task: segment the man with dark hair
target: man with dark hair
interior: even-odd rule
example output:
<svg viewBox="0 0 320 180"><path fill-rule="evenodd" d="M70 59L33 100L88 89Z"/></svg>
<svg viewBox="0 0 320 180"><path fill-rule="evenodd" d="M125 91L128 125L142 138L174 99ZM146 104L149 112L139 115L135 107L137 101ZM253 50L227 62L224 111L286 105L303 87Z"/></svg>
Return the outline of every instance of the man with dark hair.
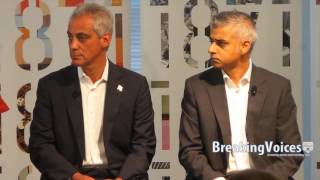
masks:
<svg viewBox="0 0 320 180"><path fill-rule="evenodd" d="M255 169L262 170L272 173L280 179L288 179L297 171L303 158L299 156L268 156L266 152L262 155L247 150L242 152L233 147L238 147L250 145L263 145L268 142L278 145L288 145L301 146L301 140L296 119L296 106L291 91L290 81L281 76L254 65L251 60L250 55L257 37L255 23L248 14L237 11L226 11L218 14L212 19L209 52L214 67L205 71L186 80L184 95L182 102L182 111L179 136L180 140L179 160L186 170L188 180L223 180L230 173L247 169ZM295 152L301 156L302 151L301 147ZM224 150L227 145L229 149Z"/></svg>
<svg viewBox="0 0 320 180"><path fill-rule="evenodd" d="M111 42L113 21L111 13L105 7L92 3L88 3L79 6L74 11L69 21L68 32L70 56L72 65L50 74L39 80L36 103L33 114L33 120L31 124L29 149L31 160L41 173L41 180L91 180L95 179L138 180L148 180L147 171L155 152L156 141L154 129L154 116L149 88L145 77L133 72L115 65L108 59L106 53Z"/></svg>

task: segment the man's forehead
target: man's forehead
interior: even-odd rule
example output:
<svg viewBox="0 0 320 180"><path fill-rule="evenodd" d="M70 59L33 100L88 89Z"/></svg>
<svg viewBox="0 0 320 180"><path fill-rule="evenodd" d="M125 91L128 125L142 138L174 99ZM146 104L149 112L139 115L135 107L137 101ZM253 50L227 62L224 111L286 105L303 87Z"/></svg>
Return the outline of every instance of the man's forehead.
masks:
<svg viewBox="0 0 320 180"><path fill-rule="evenodd" d="M83 33L88 34L94 32L93 26L92 23L86 22L82 22L76 23L70 22L68 26L67 32L73 34Z"/></svg>
<svg viewBox="0 0 320 180"><path fill-rule="evenodd" d="M87 28L72 28L68 27L67 32L69 34L89 34L94 32L93 29Z"/></svg>
<svg viewBox="0 0 320 180"><path fill-rule="evenodd" d="M223 31L215 29L216 30L212 30L210 34L210 38L215 39L225 39L225 38L227 34Z"/></svg>
<svg viewBox="0 0 320 180"><path fill-rule="evenodd" d="M229 25L225 26L215 27L211 29L210 37L212 38L219 39L225 39L230 36L231 36L235 33L234 29L235 30L233 26L230 26Z"/></svg>

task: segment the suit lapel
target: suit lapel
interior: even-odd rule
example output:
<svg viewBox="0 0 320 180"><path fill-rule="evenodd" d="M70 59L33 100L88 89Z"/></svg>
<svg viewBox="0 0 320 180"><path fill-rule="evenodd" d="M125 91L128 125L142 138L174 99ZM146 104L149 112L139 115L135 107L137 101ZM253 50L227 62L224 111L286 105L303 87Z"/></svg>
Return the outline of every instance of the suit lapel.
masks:
<svg viewBox="0 0 320 180"><path fill-rule="evenodd" d="M206 73L206 75L203 75L205 80L208 84L207 88L213 110L216 116L217 121L221 129L221 133L223 137L223 144L231 144L231 132L229 116L227 100L226 95L224 82L222 74L220 70L212 68L209 73ZM257 67L253 65L251 78L250 89L255 86L257 89L256 95L249 95L248 102L247 114L246 125L247 138L250 143L254 143L254 136L256 124L260 114L264 101L266 94L266 88L263 83L265 79L261 73L261 71ZM226 153L226 158L228 162L228 153Z"/></svg>
<svg viewBox="0 0 320 180"><path fill-rule="evenodd" d="M118 86L122 86L125 89L124 84L120 82L121 72L121 70L115 65L110 61L109 62L109 66L108 79L105 98L104 112L103 129L103 134L105 147L107 150L107 145L109 144L113 123L116 119L115 120L115 115L117 114L121 98L121 92L118 88Z"/></svg>
<svg viewBox="0 0 320 180"><path fill-rule="evenodd" d="M207 88L211 104L218 124L220 128L220 131L222 135L223 144L227 145L232 143L231 142L231 131L229 117L227 101L224 82L222 74L220 70L219 69L211 68L213 69L209 70L205 78L208 84ZM229 153L227 152L224 155L227 163L229 160Z"/></svg>
<svg viewBox="0 0 320 180"><path fill-rule="evenodd" d="M78 75L77 72L77 67L71 66L69 71L68 69L65 73L64 78L66 78L66 85L64 89L66 103L71 122L77 143L82 157L84 157L85 146L84 145L85 142L84 137L84 127L83 116L81 92Z"/></svg>
<svg viewBox="0 0 320 180"><path fill-rule="evenodd" d="M226 144L231 144L231 131L229 117L227 101L224 82L221 71L217 69L213 68L212 69L207 78L206 78L209 85L207 88L210 99L211 104L218 123L223 137L223 143Z"/></svg>
<svg viewBox="0 0 320 180"><path fill-rule="evenodd" d="M250 90L253 87L257 88L256 89L256 93L253 95L249 93L246 123L246 133L247 139L251 145L255 143L254 138L255 131L257 126L256 125L259 119L260 119L259 116L262 109L262 107L264 103L266 92L267 87L264 87L263 83L265 79L261 73L261 72L254 64L252 67L252 72L250 86Z"/></svg>

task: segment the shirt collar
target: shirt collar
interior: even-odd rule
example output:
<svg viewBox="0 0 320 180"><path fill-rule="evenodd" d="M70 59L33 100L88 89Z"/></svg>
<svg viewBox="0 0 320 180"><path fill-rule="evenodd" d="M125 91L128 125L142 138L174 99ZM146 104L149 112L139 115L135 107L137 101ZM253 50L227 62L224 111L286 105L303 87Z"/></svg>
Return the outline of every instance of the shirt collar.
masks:
<svg viewBox="0 0 320 180"><path fill-rule="evenodd" d="M103 80L107 82L108 78L109 65L109 61L107 58L106 62L102 76L97 82L99 82ZM78 75L79 79L84 79L88 80L90 79L85 73L79 65L77 68L78 71ZM91 83L91 80L90 81Z"/></svg>
<svg viewBox="0 0 320 180"><path fill-rule="evenodd" d="M249 66L246 72L240 80L240 85L238 86L242 86L248 83L250 83L252 68L252 62L250 58L249 60ZM223 78L225 82L229 88L233 87L237 87L231 79L224 71L222 68L222 70Z"/></svg>

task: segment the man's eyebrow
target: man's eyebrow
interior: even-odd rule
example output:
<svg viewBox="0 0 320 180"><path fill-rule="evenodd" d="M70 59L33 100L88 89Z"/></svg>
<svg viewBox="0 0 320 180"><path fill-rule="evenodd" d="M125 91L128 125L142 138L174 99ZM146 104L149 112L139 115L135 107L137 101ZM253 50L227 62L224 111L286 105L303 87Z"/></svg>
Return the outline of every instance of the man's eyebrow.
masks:
<svg viewBox="0 0 320 180"><path fill-rule="evenodd" d="M220 39L210 38L211 42L223 43L227 43L229 42L224 39Z"/></svg>
<svg viewBox="0 0 320 180"><path fill-rule="evenodd" d="M88 35L88 34L83 32L80 32L76 33L76 35Z"/></svg>
<svg viewBox="0 0 320 180"><path fill-rule="evenodd" d="M224 39L215 39L213 40L219 42L223 42L227 43L228 42Z"/></svg>
<svg viewBox="0 0 320 180"><path fill-rule="evenodd" d="M89 36L90 35L84 32L80 32L73 34L76 36L81 35L85 35ZM68 35L72 35L72 33L68 31L67 32Z"/></svg>

